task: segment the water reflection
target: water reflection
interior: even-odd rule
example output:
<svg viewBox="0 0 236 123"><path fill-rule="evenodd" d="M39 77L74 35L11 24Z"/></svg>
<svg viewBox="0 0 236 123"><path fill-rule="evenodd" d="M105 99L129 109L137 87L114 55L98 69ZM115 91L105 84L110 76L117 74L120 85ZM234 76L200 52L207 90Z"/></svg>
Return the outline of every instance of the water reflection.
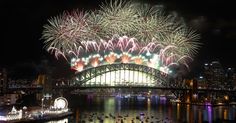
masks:
<svg viewBox="0 0 236 123"><path fill-rule="evenodd" d="M76 114L76 123L78 123L80 120L79 116L80 117L79 109L77 107Z"/></svg>
<svg viewBox="0 0 236 123"><path fill-rule="evenodd" d="M120 102L121 104L120 99L118 100L117 101L117 105L115 103L115 99L111 98L108 98L104 103L104 112L116 113L114 112L116 111L115 108L117 107L117 111L119 114L120 111L121 105Z"/></svg>
<svg viewBox="0 0 236 123"><path fill-rule="evenodd" d="M198 113L198 117L195 117L198 119L198 123L202 123L203 119L202 115L203 117L202 110L198 110L197 113Z"/></svg>
<svg viewBox="0 0 236 123"><path fill-rule="evenodd" d="M236 121L236 107L222 106L215 107L209 106L199 106L182 104L170 103L166 98L154 96L149 98L139 98L141 99L133 98L126 98L104 97L92 97L88 100L83 100L86 102L82 104L84 105L79 105L79 103L74 102L75 105L71 105L75 113L74 116L66 118L61 121L52 121L47 123L88 123L92 122L93 123L140 123L141 121L146 122L152 123L160 122L160 123L164 122L169 123L169 122L174 123L198 123L207 122L211 123L216 122L224 122L230 119L232 122ZM80 102L82 99L77 98Z"/></svg>
<svg viewBox="0 0 236 123"><path fill-rule="evenodd" d="M69 123L68 120L68 118L65 118L60 120L54 121L50 121L45 123Z"/></svg>
<svg viewBox="0 0 236 123"><path fill-rule="evenodd" d="M224 120L228 120L228 111L225 109L224 108L223 115Z"/></svg>
<svg viewBox="0 0 236 123"><path fill-rule="evenodd" d="M177 111L176 116L177 114L177 120L180 120L180 104L178 102L177 107Z"/></svg>
<svg viewBox="0 0 236 123"><path fill-rule="evenodd" d="M211 123L212 123L212 106L207 106L208 119L208 122Z"/></svg>

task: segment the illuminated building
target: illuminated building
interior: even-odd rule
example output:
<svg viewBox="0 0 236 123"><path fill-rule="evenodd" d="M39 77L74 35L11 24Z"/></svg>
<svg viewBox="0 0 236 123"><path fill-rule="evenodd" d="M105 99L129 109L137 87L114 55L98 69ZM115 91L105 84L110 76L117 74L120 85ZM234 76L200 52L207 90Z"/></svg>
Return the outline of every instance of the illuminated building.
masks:
<svg viewBox="0 0 236 123"><path fill-rule="evenodd" d="M0 69L0 95L4 94L5 92L6 94L7 88L7 73L6 69L2 68L4 69Z"/></svg>
<svg viewBox="0 0 236 123"><path fill-rule="evenodd" d="M236 73L234 73L233 78L233 88L236 88Z"/></svg>
<svg viewBox="0 0 236 123"><path fill-rule="evenodd" d="M38 75L36 82L36 85L41 85L43 88L43 93L40 93L36 95L37 100L41 100L43 98L44 94L50 94L52 90L52 81L51 77L48 77L50 76L45 74L42 74ZM48 104L50 101L51 100L48 100Z"/></svg>
<svg viewBox="0 0 236 123"><path fill-rule="evenodd" d="M206 79L203 75L200 75L200 76L196 78L197 80L199 90L200 89L207 88L207 84Z"/></svg>
<svg viewBox="0 0 236 123"><path fill-rule="evenodd" d="M205 64L204 69L204 74L206 81L207 84L209 88L223 88L223 85L222 85L224 81L224 71L222 66L219 61L213 61L209 64Z"/></svg>
<svg viewBox="0 0 236 123"><path fill-rule="evenodd" d="M17 99L20 97L20 94L11 93L6 90L8 89L9 85L7 74L7 70L3 68L4 69L0 69L0 106L6 105L10 105L15 104Z"/></svg>
<svg viewBox="0 0 236 123"><path fill-rule="evenodd" d="M231 88L231 90L234 86L234 68L227 68L225 76L225 80L224 83L223 82L225 88Z"/></svg>

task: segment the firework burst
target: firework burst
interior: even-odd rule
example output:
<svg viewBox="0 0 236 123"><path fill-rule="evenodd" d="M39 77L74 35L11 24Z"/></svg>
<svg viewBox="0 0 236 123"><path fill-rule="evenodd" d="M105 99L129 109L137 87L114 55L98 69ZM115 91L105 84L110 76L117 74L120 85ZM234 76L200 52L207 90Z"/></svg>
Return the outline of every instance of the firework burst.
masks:
<svg viewBox="0 0 236 123"><path fill-rule="evenodd" d="M167 68L173 65L183 64L188 68L188 60L192 60L192 58L197 52L199 48L199 35L187 27L182 19L176 16L176 14L168 15L164 14L162 6L151 6L147 4L142 5L137 3L117 1L113 1L102 5L99 10L88 12L82 12L77 10L70 13L65 11L62 15L49 19L49 24L45 25L42 37L44 39L45 47L48 51L54 53L57 58L60 54L61 55L68 59L71 59L72 68L81 71L87 67L95 67L104 64L112 64L116 62L140 64L146 65L166 72Z"/></svg>

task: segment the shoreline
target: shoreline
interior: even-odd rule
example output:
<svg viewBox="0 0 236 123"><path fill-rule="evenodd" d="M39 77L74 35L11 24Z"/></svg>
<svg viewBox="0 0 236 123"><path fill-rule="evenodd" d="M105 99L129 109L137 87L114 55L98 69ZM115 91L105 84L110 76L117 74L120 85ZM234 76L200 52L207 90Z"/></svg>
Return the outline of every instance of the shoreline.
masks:
<svg viewBox="0 0 236 123"><path fill-rule="evenodd" d="M52 120L59 120L64 118L73 114L73 112L69 111L61 114L53 115L43 116L42 118L32 119L24 119L17 121L11 123L33 123L37 122L35 123L39 122L40 123Z"/></svg>
<svg viewBox="0 0 236 123"><path fill-rule="evenodd" d="M40 123L52 120L59 120L64 118L68 116L70 116L74 113L71 111L67 111L69 112L66 112L58 114L49 114L51 115L45 114L44 116L36 118L25 118L18 120L4 121L0 121L2 123Z"/></svg>
<svg viewBox="0 0 236 123"><path fill-rule="evenodd" d="M39 123L48 121L53 120L59 120L64 118L68 116L70 116L74 113L72 111L68 110L68 112L64 112L57 114L45 114L42 116L43 115L38 115L38 117L26 117L21 119L15 120L11 120L7 121L3 120L0 120L1 123L36 123L34 122L38 123L37 122ZM34 107L30 107L29 110L31 111L29 111L30 113L38 111L40 111L40 108L36 106Z"/></svg>

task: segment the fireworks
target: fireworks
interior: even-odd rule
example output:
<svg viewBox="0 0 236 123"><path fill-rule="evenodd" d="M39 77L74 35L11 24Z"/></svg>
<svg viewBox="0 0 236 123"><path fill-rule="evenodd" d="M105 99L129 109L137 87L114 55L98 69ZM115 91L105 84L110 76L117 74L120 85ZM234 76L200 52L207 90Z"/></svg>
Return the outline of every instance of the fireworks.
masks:
<svg viewBox="0 0 236 123"><path fill-rule="evenodd" d="M119 0L109 3L111 4L106 5L102 5L100 10L99 13L102 17L101 26L102 24L103 29L108 37L110 38L114 35L118 35L120 36L124 35L131 36L135 33L136 28L138 24L139 19L138 19L134 6L131 2L126 2L118 1Z"/></svg>
<svg viewBox="0 0 236 123"><path fill-rule="evenodd" d="M71 59L72 68L81 71L87 67L96 67L105 64L112 64L116 62L125 63L143 64L160 70L166 72L169 66L181 64L188 66L188 59L192 60L192 57L196 54L199 47L198 38L199 40L199 35L187 27L181 19L171 15L165 15L161 6L151 6L146 4L142 5L137 3L117 1L113 1L107 5L102 5L100 9L92 12L85 12L75 11L70 13L66 12L60 16L50 19L49 24L45 25L42 38L46 40L44 42L47 50L52 53L57 57L61 55L67 59Z"/></svg>

